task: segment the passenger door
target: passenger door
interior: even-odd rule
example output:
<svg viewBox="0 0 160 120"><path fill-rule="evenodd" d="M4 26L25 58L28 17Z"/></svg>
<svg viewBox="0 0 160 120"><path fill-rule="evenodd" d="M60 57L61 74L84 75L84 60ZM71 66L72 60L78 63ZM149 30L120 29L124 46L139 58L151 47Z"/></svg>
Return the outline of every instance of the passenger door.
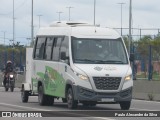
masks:
<svg viewBox="0 0 160 120"><path fill-rule="evenodd" d="M43 62L44 62L44 56L43 58L44 54L45 47L46 37L38 37L36 41L36 45L35 46L33 58L34 58L33 62L33 66L32 81L32 89L34 92L38 92L37 91L38 80L43 80L43 75L39 73L43 73L45 66Z"/></svg>
<svg viewBox="0 0 160 120"><path fill-rule="evenodd" d="M64 40L63 38L60 50L60 57L61 59L61 54L63 51L66 55L66 57L68 57L66 60L61 60L60 58L59 67L59 71L61 75L61 87L60 91L64 98L65 96L65 90L66 80L69 79L70 65L69 67L70 62L69 64L69 38L68 37L64 37Z"/></svg>

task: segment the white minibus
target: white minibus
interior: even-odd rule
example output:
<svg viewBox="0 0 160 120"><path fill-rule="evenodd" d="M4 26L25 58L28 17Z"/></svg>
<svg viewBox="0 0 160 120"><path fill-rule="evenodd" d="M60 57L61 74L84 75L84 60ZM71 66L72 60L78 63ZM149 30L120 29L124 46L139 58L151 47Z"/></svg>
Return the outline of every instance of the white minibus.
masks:
<svg viewBox="0 0 160 120"><path fill-rule="evenodd" d="M26 75L26 82L22 84L21 96L23 102L28 102L29 96L38 96L38 100L40 105L53 105L56 98L62 98L62 101L67 103L69 109L77 108L78 104L81 104L85 106L96 106L96 104L101 104L114 103L120 104L120 108L123 110L128 110L131 104L132 96L133 81L132 72L130 61L134 59L134 55L128 55L128 53L122 37L114 30L109 28L104 28L90 25L85 23L61 22L56 22L47 27L41 28L37 34L34 46L27 55L27 64L28 68ZM32 57L29 55L32 53Z"/></svg>

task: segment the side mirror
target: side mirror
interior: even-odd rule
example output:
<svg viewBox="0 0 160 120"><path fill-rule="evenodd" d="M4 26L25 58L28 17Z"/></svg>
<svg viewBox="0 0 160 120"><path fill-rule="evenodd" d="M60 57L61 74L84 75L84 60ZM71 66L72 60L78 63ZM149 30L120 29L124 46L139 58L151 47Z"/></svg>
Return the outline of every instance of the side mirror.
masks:
<svg viewBox="0 0 160 120"><path fill-rule="evenodd" d="M134 53L130 53L130 58L129 58L131 62L133 62L135 58Z"/></svg>
<svg viewBox="0 0 160 120"><path fill-rule="evenodd" d="M60 56L61 60L65 60L69 58L66 56L66 52L61 52Z"/></svg>

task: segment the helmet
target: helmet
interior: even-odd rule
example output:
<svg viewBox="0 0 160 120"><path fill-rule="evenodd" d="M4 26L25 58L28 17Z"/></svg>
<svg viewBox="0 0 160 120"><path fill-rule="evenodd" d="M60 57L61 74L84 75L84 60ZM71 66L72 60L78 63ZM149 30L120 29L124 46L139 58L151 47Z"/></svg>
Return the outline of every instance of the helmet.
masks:
<svg viewBox="0 0 160 120"><path fill-rule="evenodd" d="M7 62L8 65L9 63L12 64L12 63L9 59Z"/></svg>

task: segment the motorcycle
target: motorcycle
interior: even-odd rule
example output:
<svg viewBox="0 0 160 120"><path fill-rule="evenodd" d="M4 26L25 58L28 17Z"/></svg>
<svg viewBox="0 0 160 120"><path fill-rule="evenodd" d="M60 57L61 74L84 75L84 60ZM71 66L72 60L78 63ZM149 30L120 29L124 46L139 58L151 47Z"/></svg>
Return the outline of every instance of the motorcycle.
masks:
<svg viewBox="0 0 160 120"><path fill-rule="evenodd" d="M3 87L5 87L5 91L8 91L10 87L10 91L13 92L14 91L15 83L15 76L13 72L11 72L7 74L6 77L6 85Z"/></svg>

